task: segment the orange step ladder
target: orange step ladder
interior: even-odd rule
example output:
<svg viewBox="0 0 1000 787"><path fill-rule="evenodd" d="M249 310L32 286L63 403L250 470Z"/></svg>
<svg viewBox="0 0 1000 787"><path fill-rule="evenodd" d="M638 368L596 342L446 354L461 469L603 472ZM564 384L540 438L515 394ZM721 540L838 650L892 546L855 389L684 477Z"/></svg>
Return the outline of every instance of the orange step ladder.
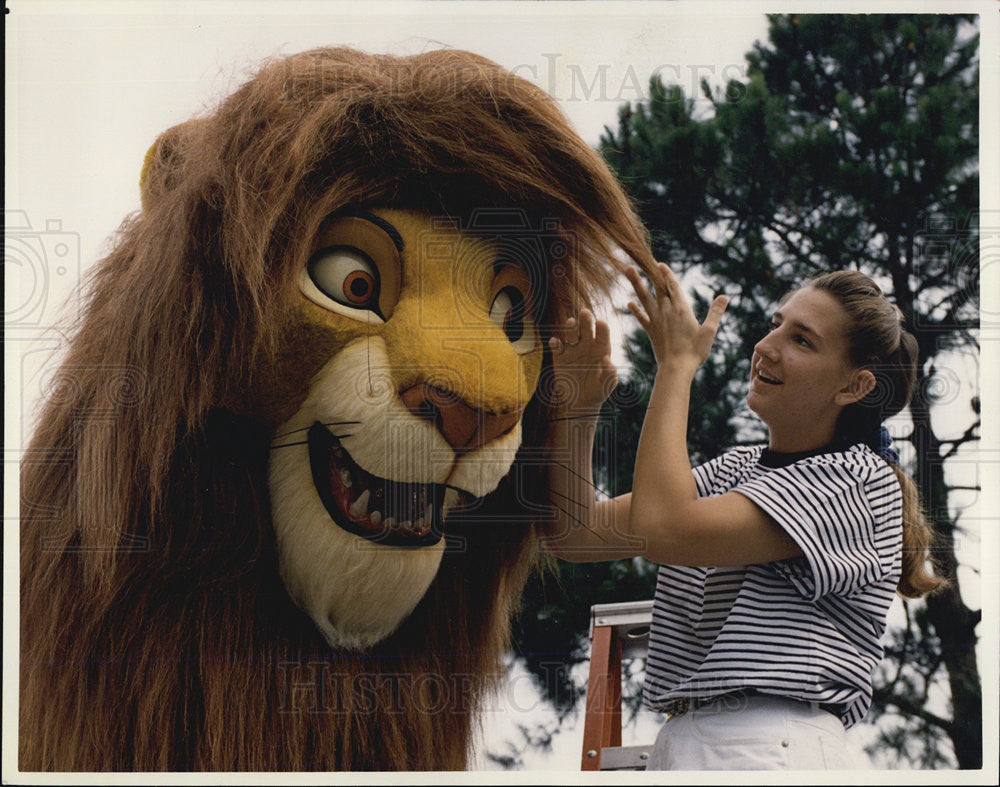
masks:
<svg viewBox="0 0 1000 787"><path fill-rule="evenodd" d="M622 746L622 661L626 659L645 656L648 648L648 638L652 617L652 600L596 605L591 608L591 656L586 701L581 770L587 771L606 770L645 770L652 746Z"/></svg>

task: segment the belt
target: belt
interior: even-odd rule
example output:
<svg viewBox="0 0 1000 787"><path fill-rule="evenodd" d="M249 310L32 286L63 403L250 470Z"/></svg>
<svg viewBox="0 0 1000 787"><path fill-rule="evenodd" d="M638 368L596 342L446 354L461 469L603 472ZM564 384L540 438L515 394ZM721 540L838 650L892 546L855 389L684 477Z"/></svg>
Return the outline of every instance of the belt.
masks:
<svg viewBox="0 0 1000 787"><path fill-rule="evenodd" d="M780 696L778 695L765 695L754 687L726 692L708 697L696 697L680 698L669 702L664 711L667 716L667 721L683 714L721 701L726 703L732 709L738 709L738 703L752 696ZM835 705L803 700L792 700L801 702L814 708L820 709L840 718L840 708Z"/></svg>
<svg viewBox="0 0 1000 787"><path fill-rule="evenodd" d="M708 697L687 697L674 700L666 706L665 711L669 720L675 717L719 701L731 702L738 701L761 693L757 690L751 688L731 691Z"/></svg>

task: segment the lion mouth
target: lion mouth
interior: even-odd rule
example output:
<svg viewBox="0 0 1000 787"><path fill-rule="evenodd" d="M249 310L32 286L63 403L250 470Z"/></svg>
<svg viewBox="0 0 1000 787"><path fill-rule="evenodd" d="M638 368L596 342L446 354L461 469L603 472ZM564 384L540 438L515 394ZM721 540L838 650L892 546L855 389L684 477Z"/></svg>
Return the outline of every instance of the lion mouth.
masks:
<svg viewBox="0 0 1000 787"><path fill-rule="evenodd" d="M311 470L315 487L328 514L339 527L355 535L386 546L421 547L435 545L443 536L443 502L447 488L444 484L399 482L372 475L356 464L339 439L317 421L308 431L308 444ZM464 493L459 493L459 503L465 503L470 497Z"/></svg>

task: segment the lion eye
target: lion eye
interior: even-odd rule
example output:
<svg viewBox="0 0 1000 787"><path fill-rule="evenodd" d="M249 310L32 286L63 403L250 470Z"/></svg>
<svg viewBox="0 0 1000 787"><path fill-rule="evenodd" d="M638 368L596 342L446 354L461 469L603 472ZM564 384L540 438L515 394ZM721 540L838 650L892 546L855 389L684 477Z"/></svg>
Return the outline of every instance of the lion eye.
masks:
<svg viewBox="0 0 1000 787"><path fill-rule="evenodd" d="M490 310L490 317L502 330L517 352L523 354L534 347L534 338L530 329L531 322L530 317L527 313L525 297L515 286L508 286L501 289L495 297Z"/></svg>
<svg viewBox="0 0 1000 787"><path fill-rule="evenodd" d="M313 256L308 263L309 277L321 292L336 302L349 307L372 310L378 314L379 276L377 267L367 255L357 249L350 247L330 247L322 250Z"/></svg>

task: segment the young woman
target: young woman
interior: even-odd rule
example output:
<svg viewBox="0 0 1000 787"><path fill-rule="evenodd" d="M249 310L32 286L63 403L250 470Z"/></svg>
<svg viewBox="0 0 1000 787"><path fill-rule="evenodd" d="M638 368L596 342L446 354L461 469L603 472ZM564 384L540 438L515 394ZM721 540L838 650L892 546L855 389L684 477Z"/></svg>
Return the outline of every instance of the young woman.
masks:
<svg viewBox="0 0 1000 787"><path fill-rule="evenodd" d="M669 713L649 763L650 769L803 769L851 767L843 732L866 714L872 700L872 674L882 656L881 638L894 591L913 598L944 584L927 563L930 532L922 516L913 482L901 471L882 422L907 406L915 376L916 342L901 326L899 313L869 278L851 270L827 274L807 282L781 301L768 334L754 347L747 403L768 427L768 445L736 449L692 470L685 445L690 383L713 343L727 300L720 295L700 325L672 272L662 263L651 293L633 270L629 276L639 301L628 306L649 335L658 367L637 450L632 493L611 500L593 501L590 461L597 410L616 382L608 328L585 310L550 341L556 370L568 392L556 425L568 453L553 463L550 477L562 514L549 528L548 550L565 560L586 561L642 556L660 564L643 697L648 708Z"/></svg>

